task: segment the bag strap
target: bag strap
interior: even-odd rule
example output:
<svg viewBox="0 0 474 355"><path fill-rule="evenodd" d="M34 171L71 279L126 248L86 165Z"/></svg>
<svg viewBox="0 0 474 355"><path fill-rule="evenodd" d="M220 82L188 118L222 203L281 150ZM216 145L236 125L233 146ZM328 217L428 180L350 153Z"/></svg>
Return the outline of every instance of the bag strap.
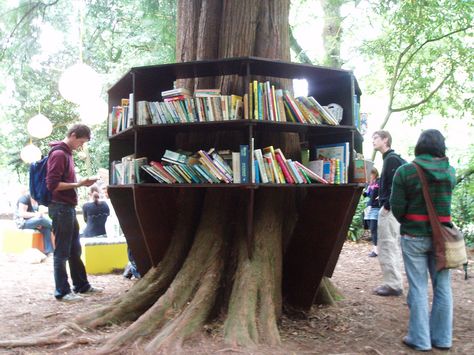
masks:
<svg viewBox="0 0 474 355"><path fill-rule="evenodd" d="M412 162L416 169L421 182L424 198L428 212L430 223L433 231L433 235L440 235L441 231L441 224L439 221L437 213L435 209L428 189L428 185L425 174L422 169L416 162Z"/></svg>
<svg viewBox="0 0 474 355"><path fill-rule="evenodd" d="M62 176L61 181L64 180L69 173L69 158L66 154L66 168ZM48 154L48 158L53 151L60 150L66 153L66 150L62 147L59 145L55 145L57 146L52 147L49 152Z"/></svg>

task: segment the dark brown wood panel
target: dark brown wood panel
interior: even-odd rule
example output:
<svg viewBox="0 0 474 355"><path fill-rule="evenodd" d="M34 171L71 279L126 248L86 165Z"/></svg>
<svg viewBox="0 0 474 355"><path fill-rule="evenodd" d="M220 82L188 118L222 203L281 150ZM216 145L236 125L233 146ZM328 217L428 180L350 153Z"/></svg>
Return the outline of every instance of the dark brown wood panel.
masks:
<svg viewBox="0 0 474 355"><path fill-rule="evenodd" d="M128 245L131 250L137 265L138 271L143 275L149 270L152 265L152 261L145 243L135 209L133 189L132 187L117 186L109 186L108 191L111 201L120 223L120 225L127 241Z"/></svg>
<svg viewBox="0 0 474 355"><path fill-rule="evenodd" d="M134 188L134 194L136 213L143 237L151 259L152 266L156 266L163 258L169 245L176 220L177 213L176 204L178 189L156 189L150 186L144 186L136 185Z"/></svg>
<svg viewBox="0 0 474 355"><path fill-rule="evenodd" d="M285 299L295 307L308 310L311 306L322 278L325 274L329 262L335 263L339 254L334 252L337 248L340 253L341 241L343 241L354 212L352 204L356 196L360 195L360 187L340 185L327 189L309 189L301 205L299 219L289 246L285 252L284 265L284 278L283 285Z"/></svg>

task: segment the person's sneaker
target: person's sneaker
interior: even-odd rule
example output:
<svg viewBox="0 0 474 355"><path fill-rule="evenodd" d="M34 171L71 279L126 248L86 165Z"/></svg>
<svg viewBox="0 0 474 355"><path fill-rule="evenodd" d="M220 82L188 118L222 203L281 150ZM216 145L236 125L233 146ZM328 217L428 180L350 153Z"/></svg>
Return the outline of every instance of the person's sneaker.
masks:
<svg viewBox="0 0 474 355"><path fill-rule="evenodd" d="M379 255L373 251L369 254L367 255L370 257L376 257Z"/></svg>
<svg viewBox="0 0 474 355"><path fill-rule="evenodd" d="M382 285L374 289L374 294L381 296L399 296L403 294L403 291L400 289L394 289L386 285Z"/></svg>
<svg viewBox="0 0 474 355"><path fill-rule="evenodd" d="M92 294L99 293L103 292L103 289L98 287L90 286L91 287L87 290L83 292L80 293L82 294Z"/></svg>
<svg viewBox="0 0 474 355"><path fill-rule="evenodd" d="M71 302L75 302L83 300L83 297L80 296L71 292L67 294L60 298L57 299L60 301Z"/></svg>

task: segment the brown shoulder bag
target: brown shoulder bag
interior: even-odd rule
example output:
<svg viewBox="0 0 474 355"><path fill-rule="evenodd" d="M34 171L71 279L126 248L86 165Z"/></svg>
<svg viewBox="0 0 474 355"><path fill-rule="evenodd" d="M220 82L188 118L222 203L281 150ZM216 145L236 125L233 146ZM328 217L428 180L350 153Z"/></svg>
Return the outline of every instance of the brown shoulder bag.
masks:
<svg viewBox="0 0 474 355"><path fill-rule="evenodd" d="M443 269L456 268L461 266L467 262L467 256L464 238L462 232L455 227L456 226L450 227L444 225L440 222L432 201L428 188L428 184L424 173L421 167L417 164L413 162L413 163L416 168L421 181L424 198L427 208L432 230L432 235L436 264L436 270L439 271Z"/></svg>

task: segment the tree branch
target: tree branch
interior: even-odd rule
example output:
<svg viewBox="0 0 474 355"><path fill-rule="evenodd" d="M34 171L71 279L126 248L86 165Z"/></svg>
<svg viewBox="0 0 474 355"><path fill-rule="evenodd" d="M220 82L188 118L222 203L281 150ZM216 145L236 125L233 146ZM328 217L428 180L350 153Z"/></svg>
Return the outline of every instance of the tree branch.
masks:
<svg viewBox="0 0 474 355"><path fill-rule="evenodd" d="M460 176L457 177L456 182L456 186L460 183L468 178L472 175L474 175L474 167L471 167Z"/></svg>
<svg viewBox="0 0 474 355"><path fill-rule="evenodd" d="M55 5L59 0L56 0L52 2L47 4L40 2L33 3L31 7L28 10L20 19L15 25L5 42L5 46L2 50L0 54L0 62L4 57L8 47L8 44L15 34L18 29L19 29L20 25L28 19L36 9L43 7L44 8Z"/></svg>
<svg viewBox="0 0 474 355"><path fill-rule="evenodd" d="M415 43L411 43L400 53L397 59L397 62L394 69L394 73L391 82L389 90L389 101L388 108L389 106L389 111L391 111L394 98L395 87L400 77L399 72L400 65L403 57L410 49L413 45Z"/></svg>
<svg viewBox="0 0 474 355"><path fill-rule="evenodd" d="M471 26L466 26L468 27L461 28L450 32L435 38L429 39L424 42L412 53L411 54L401 68L399 74L399 79L406 67L411 61L416 54L426 45L433 42L439 41L452 35L461 32L465 31L473 27Z"/></svg>
<svg viewBox="0 0 474 355"><path fill-rule="evenodd" d="M313 63L309 57L308 57L303 49L299 44L293 34L293 29L292 31L291 25L289 29L290 43L290 48L295 52L297 56L301 61L303 63L309 64L313 64Z"/></svg>
<svg viewBox="0 0 474 355"><path fill-rule="evenodd" d="M419 101L413 104L398 108L392 108L392 112L398 112L405 111L410 109L415 108L429 101L444 84L454 72L454 66L452 66L450 71L449 72L437 86L437 87L430 92L426 97Z"/></svg>

